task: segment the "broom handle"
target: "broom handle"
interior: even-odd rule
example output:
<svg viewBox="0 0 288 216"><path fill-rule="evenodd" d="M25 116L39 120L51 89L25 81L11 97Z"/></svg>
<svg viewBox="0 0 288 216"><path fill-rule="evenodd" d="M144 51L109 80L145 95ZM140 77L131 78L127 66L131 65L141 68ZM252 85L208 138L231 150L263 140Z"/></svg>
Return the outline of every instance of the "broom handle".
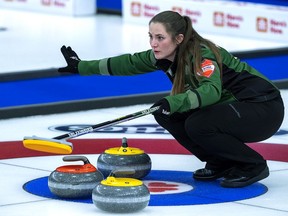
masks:
<svg viewBox="0 0 288 216"><path fill-rule="evenodd" d="M65 134L52 138L54 139L58 139L58 140L74 138L82 135L90 133L96 130L97 130L110 126L114 125L131 120L144 116L151 114L156 111L161 107L159 106L155 106L157 107L154 107L140 111L112 120L104 122L81 129Z"/></svg>

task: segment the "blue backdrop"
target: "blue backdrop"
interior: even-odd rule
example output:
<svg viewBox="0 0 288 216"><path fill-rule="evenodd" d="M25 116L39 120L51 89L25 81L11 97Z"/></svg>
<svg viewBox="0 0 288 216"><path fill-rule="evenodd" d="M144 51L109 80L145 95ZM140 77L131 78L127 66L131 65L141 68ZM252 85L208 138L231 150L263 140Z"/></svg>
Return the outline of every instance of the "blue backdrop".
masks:
<svg viewBox="0 0 288 216"><path fill-rule="evenodd" d="M133 76L86 76L72 75L35 79L23 80L4 82L0 82L0 108L40 104L78 100L124 96L142 94L146 94L169 91L171 88L171 84L169 80L162 71L157 71L151 73ZM288 50L286 55L277 55L242 59L260 71L273 81L284 80L288 79L288 71L286 64L288 61Z"/></svg>

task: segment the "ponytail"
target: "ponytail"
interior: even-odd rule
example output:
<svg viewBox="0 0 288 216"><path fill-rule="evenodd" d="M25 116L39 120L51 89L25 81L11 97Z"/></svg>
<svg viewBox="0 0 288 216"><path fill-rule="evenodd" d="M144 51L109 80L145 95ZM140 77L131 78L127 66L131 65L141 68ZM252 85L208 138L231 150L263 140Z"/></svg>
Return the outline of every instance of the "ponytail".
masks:
<svg viewBox="0 0 288 216"><path fill-rule="evenodd" d="M184 38L184 39L178 48L177 61L177 68L174 79L172 88L171 95L173 95L184 92L185 90L185 73L186 67L187 65L190 69L192 67L191 62L189 59L189 53L191 53L192 49L192 47L188 45L191 43L192 35L192 30L193 29L188 26L192 26L191 21L187 16L182 17L185 27L185 32L183 32Z"/></svg>

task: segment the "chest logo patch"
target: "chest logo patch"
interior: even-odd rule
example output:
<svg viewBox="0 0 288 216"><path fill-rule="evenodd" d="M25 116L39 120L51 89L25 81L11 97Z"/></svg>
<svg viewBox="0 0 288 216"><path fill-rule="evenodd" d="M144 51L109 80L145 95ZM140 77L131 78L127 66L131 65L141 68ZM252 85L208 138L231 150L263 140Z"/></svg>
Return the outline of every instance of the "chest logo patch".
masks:
<svg viewBox="0 0 288 216"><path fill-rule="evenodd" d="M201 66L202 70L201 72L197 72L198 75L201 76L209 78L214 72L215 68L215 66L214 66L212 61L207 59L206 59L202 62Z"/></svg>

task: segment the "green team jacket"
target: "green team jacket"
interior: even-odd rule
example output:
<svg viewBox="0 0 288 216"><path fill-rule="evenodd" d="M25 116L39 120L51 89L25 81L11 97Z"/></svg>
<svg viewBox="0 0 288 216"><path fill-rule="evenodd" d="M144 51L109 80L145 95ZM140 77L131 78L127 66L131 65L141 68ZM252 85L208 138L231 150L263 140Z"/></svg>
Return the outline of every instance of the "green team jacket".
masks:
<svg viewBox="0 0 288 216"><path fill-rule="evenodd" d="M270 100L277 97L280 93L273 83L255 69L250 66L246 63L241 61L222 48L219 48L222 56L222 76L213 52L206 47L202 47L202 54L203 58L202 67L202 71L198 72L195 78L194 72L189 71L188 66L186 72L185 87L187 91L178 95L165 97L169 102L171 114L175 112L184 112L192 109L204 107L219 103L226 103L234 101L260 102ZM156 65L157 60L155 59L152 49L134 54L127 54L98 60L86 61L80 61L78 68L80 75L116 75L120 76L127 75L134 75L152 72L159 69ZM191 61L193 64L193 58L191 55ZM170 68L164 72L169 72Z"/></svg>

